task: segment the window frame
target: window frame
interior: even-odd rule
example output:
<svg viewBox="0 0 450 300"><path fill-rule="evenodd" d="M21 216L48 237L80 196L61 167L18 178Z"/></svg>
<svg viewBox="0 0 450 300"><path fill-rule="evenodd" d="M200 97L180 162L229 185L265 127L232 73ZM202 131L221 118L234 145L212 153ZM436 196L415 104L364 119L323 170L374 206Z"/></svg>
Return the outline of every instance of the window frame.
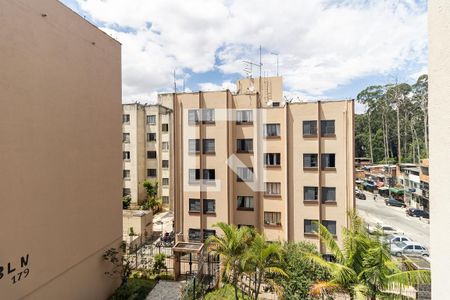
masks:
<svg viewBox="0 0 450 300"><path fill-rule="evenodd" d="M200 213L201 209L201 202L199 198L189 198L188 201L188 212L191 213ZM194 205L196 208L195 202L197 202L198 200L198 210L192 208Z"/></svg>
<svg viewBox="0 0 450 300"><path fill-rule="evenodd" d="M320 163L321 167L321 170L335 170L336 168L336 153L321 153ZM325 162L329 163L332 162L334 166L327 166L326 167Z"/></svg>
<svg viewBox="0 0 450 300"><path fill-rule="evenodd" d="M324 204L334 204L337 202L336 197L336 187L321 187L321 194L320 192L321 202ZM325 196L328 196L328 192L331 191L333 191L334 197L334 199L332 200L325 199Z"/></svg>
<svg viewBox="0 0 450 300"><path fill-rule="evenodd" d="M281 136L281 128L280 123L267 123L263 125L263 137L267 139L276 138L280 138ZM275 126L275 134L272 134L273 129L269 130L272 126ZM271 132L269 135L269 131Z"/></svg>
<svg viewBox="0 0 450 300"><path fill-rule="evenodd" d="M215 214L216 212L216 200L214 199L203 199L203 214ZM212 203L213 205L213 210L208 210L208 203Z"/></svg>
<svg viewBox="0 0 450 300"><path fill-rule="evenodd" d="M237 210L252 211L254 211L254 197L252 196L237 196L236 200L237 202ZM245 205L241 206L240 207L240 203L242 203ZM249 204L248 206L245 204Z"/></svg>
<svg viewBox="0 0 450 300"><path fill-rule="evenodd" d="M317 137L317 120L303 120L302 125L302 131L303 137ZM315 125L311 127L310 125L309 130L310 131L306 131L306 124L313 124ZM313 130L310 129L313 128Z"/></svg>
<svg viewBox="0 0 450 300"><path fill-rule="evenodd" d="M335 124L335 120L321 120L320 129L321 138L322 137L334 137L336 133L335 132L336 129ZM330 125L331 124L333 125ZM330 130L331 129L333 130Z"/></svg>
<svg viewBox="0 0 450 300"><path fill-rule="evenodd" d="M236 124L239 125L243 125L247 124L249 125L253 124L253 111L251 110L236 110ZM242 116L246 116L246 117L250 116L249 118L245 118Z"/></svg>
<svg viewBox="0 0 450 300"><path fill-rule="evenodd" d="M237 167L236 172L237 183L238 182L253 182L254 178L254 176L253 167ZM251 174L248 176L241 176L241 175L249 174Z"/></svg>
<svg viewBox="0 0 450 300"><path fill-rule="evenodd" d="M264 166L267 167L280 167L281 165L281 153L264 153ZM270 162L273 161L273 164L268 164L268 162ZM272 156L272 159L269 158Z"/></svg>
<svg viewBox="0 0 450 300"><path fill-rule="evenodd" d="M282 226L281 217L281 212L268 211L264 211L264 225L275 226ZM270 218L267 217L270 216ZM269 219L271 220L268 220Z"/></svg>
<svg viewBox="0 0 450 300"><path fill-rule="evenodd" d="M205 154L215 154L215 139L211 139L209 138L207 139L202 139L202 153ZM208 142L212 142L212 150L208 150L206 146Z"/></svg>
<svg viewBox="0 0 450 300"><path fill-rule="evenodd" d="M304 186L303 189L303 201L308 202L318 202L319 196L319 191L317 186ZM315 195L314 199L307 199L307 191L313 189L314 189L314 195Z"/></svg>
<svg viewBox="0 0 450 300"><path fill-rule="evenodd" d="M155 125L156 123L156 115L146 115L146 124L151 125Z"/></svg>
<svg viewBox="0 0 450 300"><path fill-rule="evenodd" d="M273 197L280 197L281 195L281 182L265 182L264 185L264 196ZM271 187L275 186L279 187L275 190L278 190L278 193L268 193L268 186L272 186ZM274 190L272 187L270 190Z"/></svg>
<svg viewBox="0 0 450 300"><path fill-rule="evenodd" d="M243 139L236 139L236 152L239 153L253 153L253 139L251 138L245 138ZM243 147L240 146L245 146Z"/></svg>
<svg viewBox="0 0 450 300"><path fill-rule="evenodd" d="M317 153L303 153L303 169L310 170L317 170L319 166L318 155ZM306 157L309 157L311 163L314 160L311 158L314 158L315 162L315 166L306 166L305 162Z"/></svg>

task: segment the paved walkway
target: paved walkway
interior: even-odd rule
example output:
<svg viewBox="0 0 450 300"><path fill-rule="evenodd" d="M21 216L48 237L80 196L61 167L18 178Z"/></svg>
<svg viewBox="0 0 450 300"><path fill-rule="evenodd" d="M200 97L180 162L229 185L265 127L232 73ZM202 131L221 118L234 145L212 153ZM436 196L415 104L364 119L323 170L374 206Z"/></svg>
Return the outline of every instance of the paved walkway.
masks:
<svg viewBox="0 0 450 300"><path fill-rule="evenodd" d="M183 282L173 281L159 281L155 287L152 290L147 297L146 300L177 300L181 299L182 283Z"/></svg>

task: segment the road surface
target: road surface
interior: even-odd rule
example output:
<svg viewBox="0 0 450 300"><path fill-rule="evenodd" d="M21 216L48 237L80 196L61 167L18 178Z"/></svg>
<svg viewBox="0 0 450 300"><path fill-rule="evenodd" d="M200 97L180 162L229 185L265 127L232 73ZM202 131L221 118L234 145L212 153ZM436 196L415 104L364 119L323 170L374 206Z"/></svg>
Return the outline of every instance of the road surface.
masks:
<svg viewBox="0 0 450 300"><path fill-rule="evenodd" d="M356 199L356 207L359 214L363 219L371 225L375 225L379 223L386 225L390 225L413 240L421 244L429 249L429 228L430 226L428 220L420 220L419 218L406 216L405 209L403 208L388 206L384 204L384 198L378 195L376 201L373 200L373 194L371 193L365 192L367 200Z"/></svg>

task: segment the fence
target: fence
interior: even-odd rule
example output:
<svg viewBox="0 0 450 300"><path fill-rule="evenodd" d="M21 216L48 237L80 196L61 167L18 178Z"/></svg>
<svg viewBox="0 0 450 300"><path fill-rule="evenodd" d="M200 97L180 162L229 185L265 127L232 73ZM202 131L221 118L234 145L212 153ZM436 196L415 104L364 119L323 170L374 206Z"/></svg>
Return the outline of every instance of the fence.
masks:
<svg viewBox="0 0 450 300"><path fill-rule="evenodd" d="M206 293L216 288L218 284L220 274L220 261L218 255L205 254L202 260L197 262L198 264L196 269L187 271L184 273L186 277L186 285L182 297L183 300L201 299Z"/></svg>

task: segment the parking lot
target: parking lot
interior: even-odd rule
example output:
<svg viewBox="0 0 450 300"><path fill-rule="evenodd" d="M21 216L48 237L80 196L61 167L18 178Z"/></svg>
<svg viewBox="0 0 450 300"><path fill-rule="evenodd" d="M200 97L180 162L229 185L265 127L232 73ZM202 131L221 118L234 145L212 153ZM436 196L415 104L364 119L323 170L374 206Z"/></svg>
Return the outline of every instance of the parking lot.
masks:
<svg viewBox="0 0 450 300"><path fill-rule="evenodd" d="M420 218L407 216L404 208L388 206L385 203L383 197L378 196L376 201L373 200L373 193L365 192L366 200L356 199L356 207L359 214L364 220L371 225L376 225L377 223L390 225L396 228L399 232L404 234L413 240L421 244L429 249L429 220Z"/></svg>

